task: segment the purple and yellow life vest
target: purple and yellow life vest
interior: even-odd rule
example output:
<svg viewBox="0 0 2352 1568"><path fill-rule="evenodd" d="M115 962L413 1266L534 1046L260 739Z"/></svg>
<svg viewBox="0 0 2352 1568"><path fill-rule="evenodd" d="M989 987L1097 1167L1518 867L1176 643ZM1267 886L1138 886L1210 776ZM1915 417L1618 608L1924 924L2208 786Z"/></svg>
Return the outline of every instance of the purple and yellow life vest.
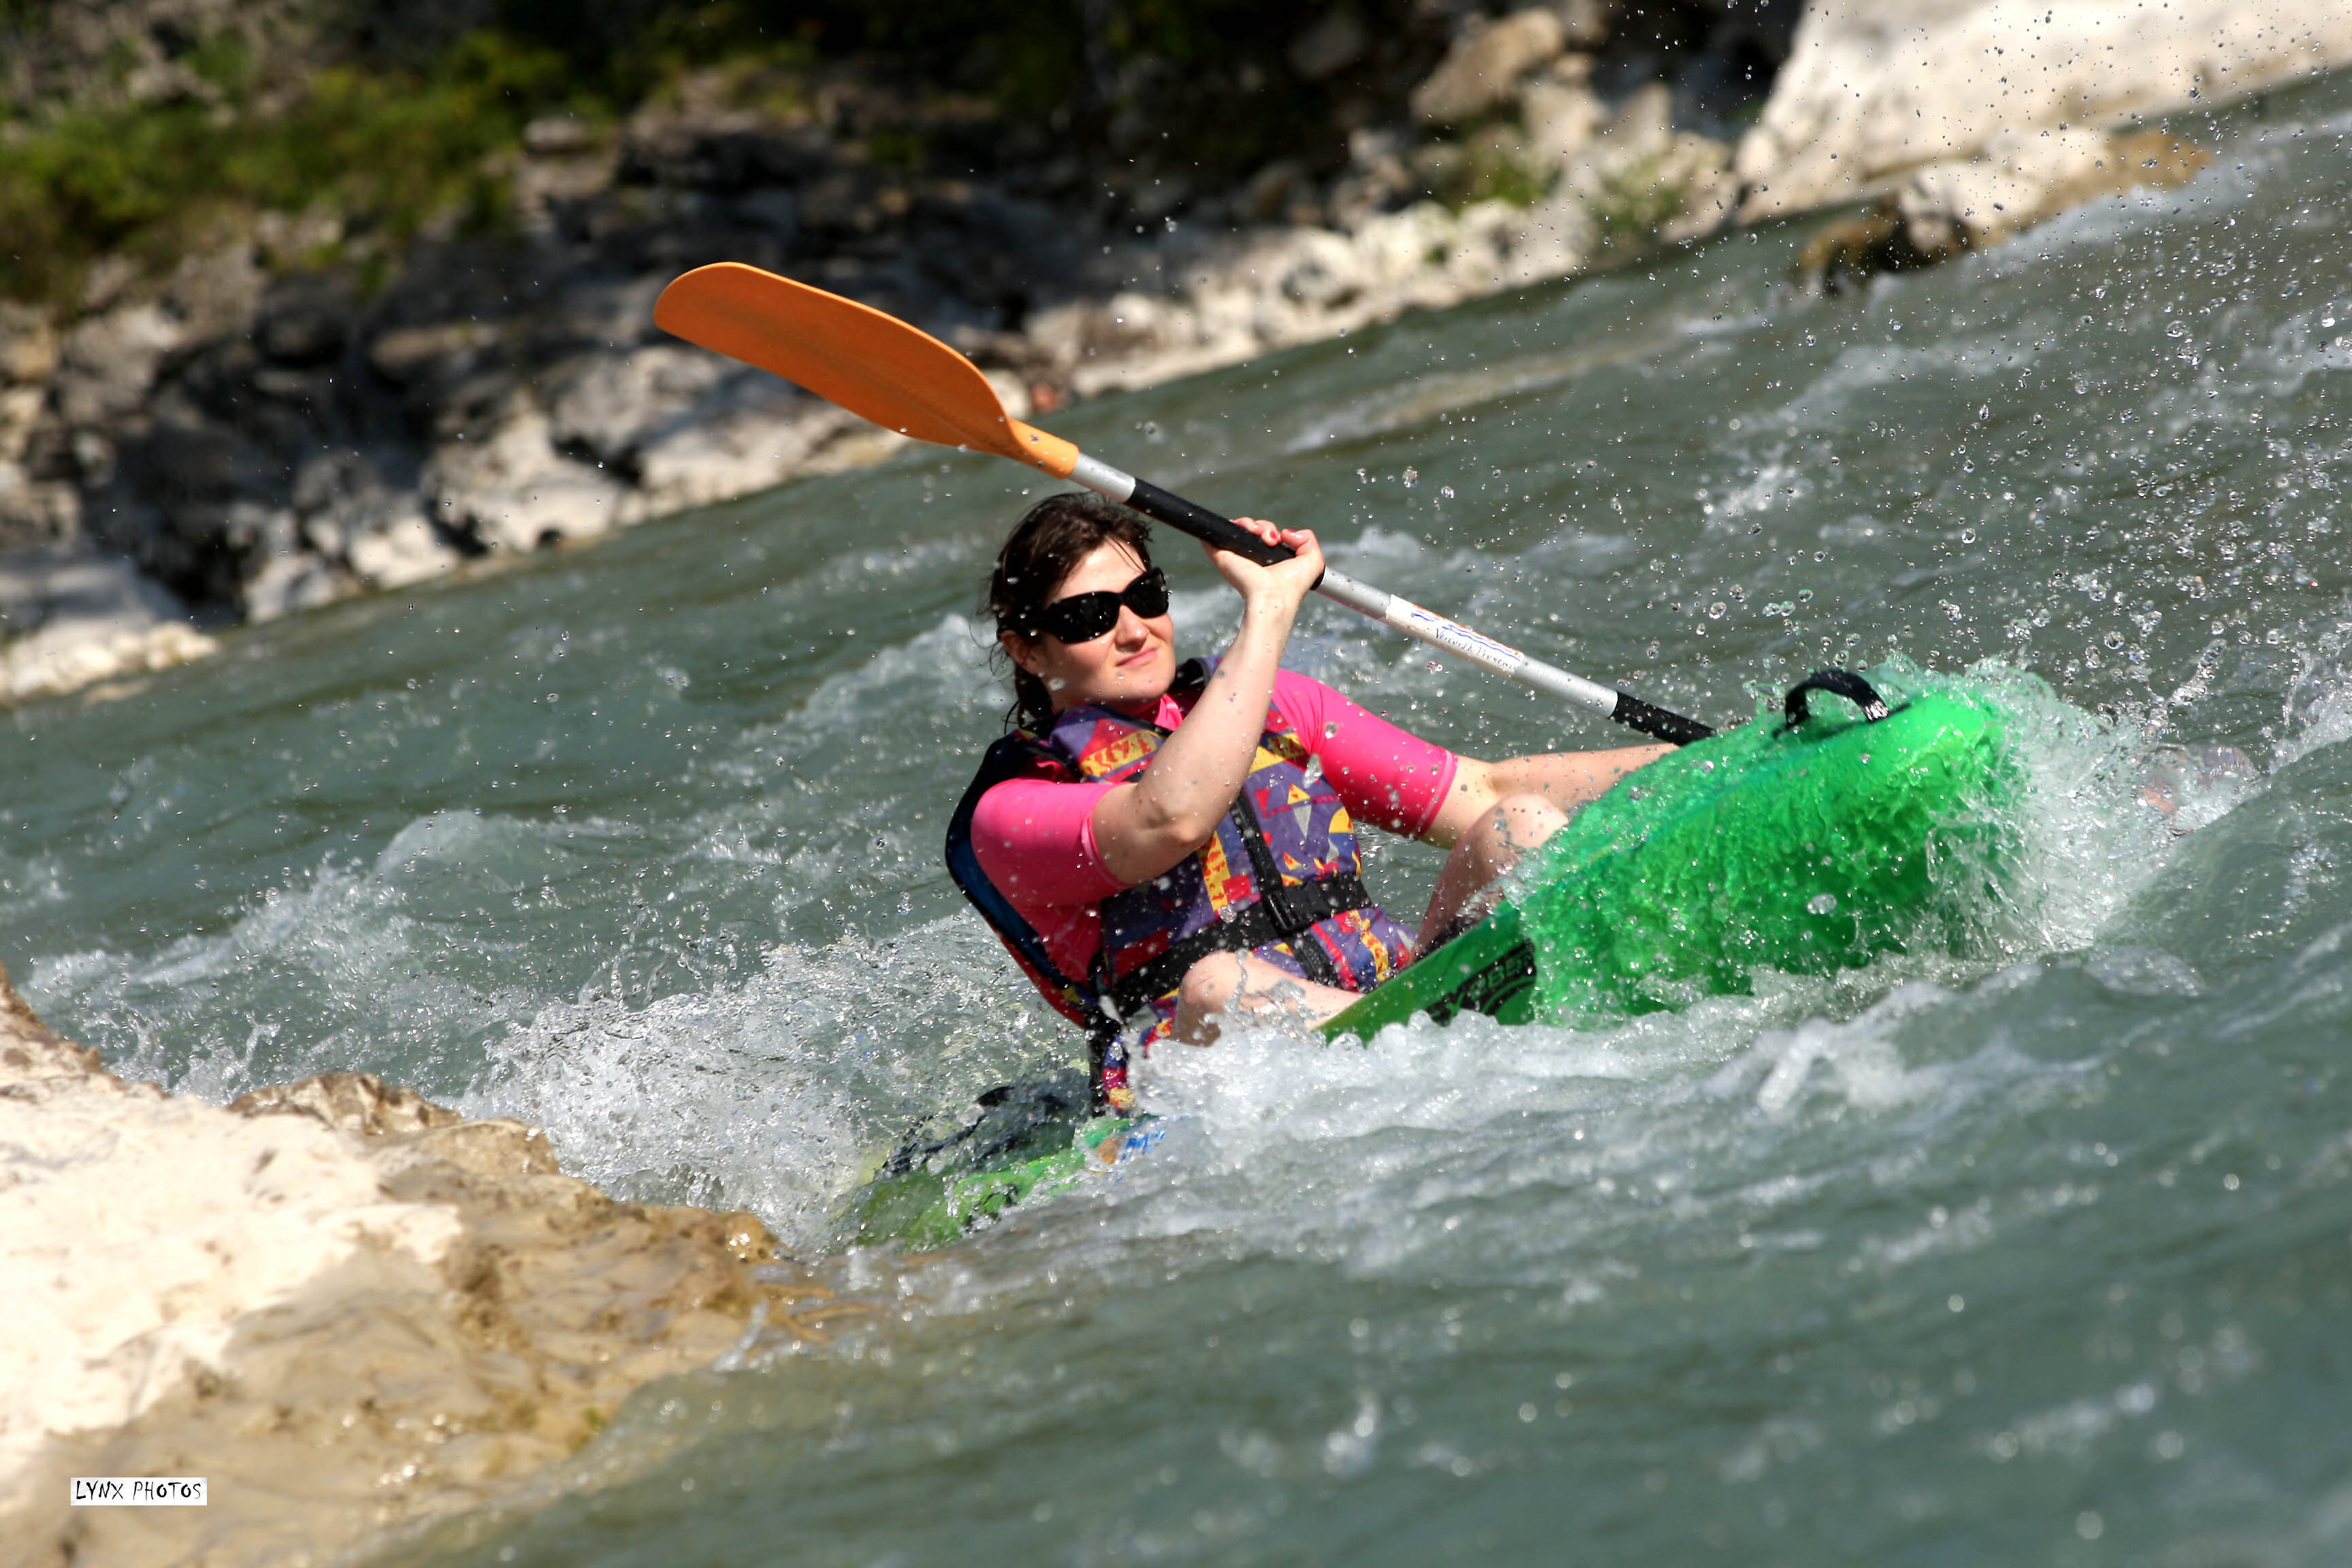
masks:
<svg viewBox="0 0 2352 1568"><path fill-rule="evenodd" d="M1150 1019L1136 1042L1145 1049L1170 1032L1185 972L1212 952L1248 951L1300 977L1353 991L1369 990L1412 961L1413 938L1368 898L1350 816L1279 710L1272 708L1240 795L1209 842L1161 876L1101 900L1101 943L1092 972L1081 984L1055 969L1035 932L982 872L971 845L971 818L986 789L1014 777L1056 777L1066 781L1130 782L1147 767L1167 733L1157 725L1105 706L1064 710L1044 735L1016 733L995 743L951 822L947 850L950 873L1051 1004L1094 1034L1097 1089L1116 1106L1124 1097L1124 1052L1118 1047L1121 1026ZM1213 666L1198 659L1181 668L1170 694L1189 712Z"/></svg>

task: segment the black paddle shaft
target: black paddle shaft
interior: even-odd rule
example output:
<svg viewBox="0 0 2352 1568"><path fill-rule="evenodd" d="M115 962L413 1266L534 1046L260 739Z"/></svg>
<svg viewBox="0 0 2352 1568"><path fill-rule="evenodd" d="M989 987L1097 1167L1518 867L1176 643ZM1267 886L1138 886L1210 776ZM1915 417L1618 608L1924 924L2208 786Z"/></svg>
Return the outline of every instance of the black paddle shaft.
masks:
<svg viewBox="0 0 2352 1568"><path fill-rule="evenodd" d="M1141 479L1133 479L1134 489L1125 501L1130 508L1214 546L1265 566L1293 558L1297 552L1286 545L1266 543L1261 537L1231 521Z"/></svg>

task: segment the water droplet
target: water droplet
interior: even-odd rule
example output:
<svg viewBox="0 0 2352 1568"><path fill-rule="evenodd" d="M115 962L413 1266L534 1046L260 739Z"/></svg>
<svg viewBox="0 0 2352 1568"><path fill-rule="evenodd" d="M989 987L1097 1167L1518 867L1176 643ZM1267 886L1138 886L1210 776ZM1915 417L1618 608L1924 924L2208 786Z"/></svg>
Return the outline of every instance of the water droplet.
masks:
<svg viewBox="0 0 2352 1568"><path fill-rule="evenodd" d="M1720 619L1725 615L1727 606L1722 601L1711 603L1706 611L1709 619Z"/></svg>
<svg viewBox="0 0 2352 1568"><path fill-rule="evenodd" d="M1327 720L1323 727L1323 732L1327 738L1336 737L1339 731L1338 721Z"/></svg>
<svg viewBox="0 0 2352 1568"><path fill-rule="evenodd" d="M1972 529L1963 529L1959 535L1960 542L1964 544L1971 544L1977 540L1977 531Z"/></svg>
<svg viewBox="0 0 2352 1568"><path fill-rule="evenodd" d="M1450 500L1454 498L1454 491L1451 485L1442 486L1439 494L1441 499Z"/></svg>
<svg viewBox="0 0 2352 1568"><path fill-rule="evenodd" d="M1818 915L1825 915L1833 911L1836 907L1837 901L1835 895L1824 892L1817 895L1809 900L1806 907L1810 912Z"/></svg>

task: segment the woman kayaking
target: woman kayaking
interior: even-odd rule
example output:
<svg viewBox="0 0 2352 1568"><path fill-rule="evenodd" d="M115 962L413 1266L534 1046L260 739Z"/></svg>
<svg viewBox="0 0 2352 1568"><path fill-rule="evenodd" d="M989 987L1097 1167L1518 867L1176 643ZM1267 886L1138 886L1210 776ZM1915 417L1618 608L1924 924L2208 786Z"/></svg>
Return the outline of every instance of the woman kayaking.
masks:
<svg viewBox="0 0 2352 1568"><path fill-rule="evenodd" d="M1125 1110L1127 1054L1169 1038L1208 1045L1224 1020L1323 1020L1484 913L1484 891L1580 806L1669 748L1654 745L1482 762L1419 740L1311 679L1278 668L1301 604L1324 570L1315 534L1244 518L1241 525L1297 554L1269 566L1205 545L1212 564L1244 600L1241 626L1221 658L1178 664L1166 581L1150 559L1148 523L1097 496L1063 493L1032 507L1000 552L988 596L1001 647L1014 667L1016 731L993 745L953 819L947 847L951 873L1051 1003L1091 1032L1097 1095ZM1360 821L1452 849L1417 931L1408 931L1370 900L1362 882L1354 824Z"/></svg>

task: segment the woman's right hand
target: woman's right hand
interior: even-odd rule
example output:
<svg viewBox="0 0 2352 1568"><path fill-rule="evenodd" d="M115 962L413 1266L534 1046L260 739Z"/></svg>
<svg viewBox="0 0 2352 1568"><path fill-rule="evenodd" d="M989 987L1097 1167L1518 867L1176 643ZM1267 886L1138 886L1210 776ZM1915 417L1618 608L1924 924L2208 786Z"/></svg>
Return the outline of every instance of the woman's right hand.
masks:
<svg viewBox="0 0 2352 1568"><path fill-rule="evenodd" d="M1286 545L1296 552L1290 560L1262 565L1241 555L1203 543L1203 548L1218 574L1243 596L1246 607L1293 615L1323 574L1325 564L1318 542L1312 530L1286 530L1264 520L1239 518L1234 521L1261 537L1266 543Z"/></svg>

